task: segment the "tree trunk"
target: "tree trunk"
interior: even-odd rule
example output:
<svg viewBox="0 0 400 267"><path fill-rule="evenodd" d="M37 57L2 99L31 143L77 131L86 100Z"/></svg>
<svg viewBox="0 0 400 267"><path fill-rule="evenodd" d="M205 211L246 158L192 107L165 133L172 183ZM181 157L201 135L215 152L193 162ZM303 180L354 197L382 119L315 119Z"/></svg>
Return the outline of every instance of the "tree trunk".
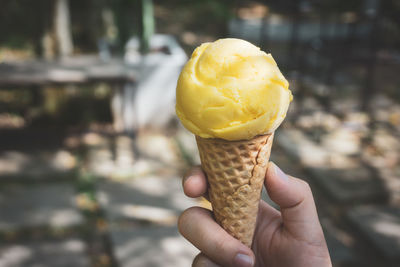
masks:
<svg viewBox="0 0 400 267"><path fill-rule="evenodd" d="M141 18L141 27L140 31L141 37L140 39L141 43L140 48L141 52L145 54L149 52L150 46L150 39L151 37L154 33L154 29L155 25L154 18L153 4L152 0L142 0L142 4L141 9L142 7Z"/></svg>
<svg viewBox="0 0 400 267"><path fill-rule="evenodd" d="M70 16L69 9L68 0L56 0L55 5L54 20L54 24L55 32L58 44L58 52L61 57L64 57L72 55L73 49L73 45L71 33L70 28Z"/></svg>

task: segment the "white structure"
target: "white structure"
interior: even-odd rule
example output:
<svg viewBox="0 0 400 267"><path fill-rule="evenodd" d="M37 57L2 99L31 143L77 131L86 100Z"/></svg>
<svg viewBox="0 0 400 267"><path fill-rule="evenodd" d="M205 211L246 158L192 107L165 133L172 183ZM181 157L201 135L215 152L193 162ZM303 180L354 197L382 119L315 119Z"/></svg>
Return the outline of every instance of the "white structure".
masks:
<svg viewBox="0 0 400 267"><path fill-rule="evenodd" d="M180 72L187 59L187 57L184 51L173 37L168 35L157 34L152 37L150 44L150 53L143 55L139 53L139 39L133 38L127 42L124 60L128 67L135 69L138 77L136 83L125 85L121 94L114 99L114 103L122 107L123 130L128 131L132 131L147 126L164 126L175 113L175 93L177 80Z"/></svg>

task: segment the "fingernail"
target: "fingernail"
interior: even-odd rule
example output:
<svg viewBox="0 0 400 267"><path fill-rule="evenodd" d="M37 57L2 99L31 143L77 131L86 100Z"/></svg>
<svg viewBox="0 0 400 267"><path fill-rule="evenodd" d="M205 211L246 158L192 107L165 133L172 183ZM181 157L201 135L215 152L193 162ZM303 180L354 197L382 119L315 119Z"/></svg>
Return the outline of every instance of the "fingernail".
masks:
<svg viewBox="0 0 400 267"><path fill-rule="evenodd" d="M191 175L189 176L184 176L182 180L182 186L184 189L185 191L185 184L187 181L189 179L193 176Z"/></svg>
<svg viewBox="0 0 400 267"><path fill-rule="evenodd" d="M277 176L281 179L285 181L289 180L288 179L288 176L274 163L272 163L274 167L274 171L276 176Z"/></svg>
<svg viewBox="0 0 400 267"><path fill-rule="evenodd" d="M237 267L252 267L254 265L254 261L253 258L245 254L239 253L235 256L234 261L234 266Z"/></svg>
<svg viewBox="0 0 400 267"><path fill-rule="evenodd" d="M183 185L190 177L191 179L192 175L185 175L183 178Z"/></svg>
<svg viewBox="0 0 400 267"><path fill-rule="evenodd" d="M184 176L182 180L183 185L187 180L188 180L194 176L196 176L197 173L198 175L199 169L197 167L193 167L195 168L190 169Z"/></svg>

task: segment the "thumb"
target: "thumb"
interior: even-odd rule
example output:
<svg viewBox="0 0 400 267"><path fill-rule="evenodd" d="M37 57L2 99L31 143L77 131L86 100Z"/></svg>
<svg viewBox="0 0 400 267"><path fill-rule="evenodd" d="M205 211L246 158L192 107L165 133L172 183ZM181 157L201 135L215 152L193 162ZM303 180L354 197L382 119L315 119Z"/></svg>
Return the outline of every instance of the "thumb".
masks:
<svg viewBox="0 0 400 267"><path fill-rule="evenodd" d="M308 183L297 178L286 175L280 168L270 161L267 169L265 184L268 194L273 201L280 206L284 228L296 238L313 242L316 240L320 240L323 235L322 229L318 217L312 193Z"/></svg>

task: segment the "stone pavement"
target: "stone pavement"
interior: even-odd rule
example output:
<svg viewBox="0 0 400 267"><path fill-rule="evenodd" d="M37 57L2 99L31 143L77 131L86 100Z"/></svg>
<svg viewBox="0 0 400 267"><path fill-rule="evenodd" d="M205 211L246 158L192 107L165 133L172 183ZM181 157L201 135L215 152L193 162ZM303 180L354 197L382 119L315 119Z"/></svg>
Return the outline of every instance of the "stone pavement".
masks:
<svg viewBox="0 0 400 267"><path fill-rule="evenodd" d="M175 136L166 136L157 132L141 134L135 139L122 135L117 136L96 132L87 132L66 137L65 148L47 151L45 156L29 151L6 151L0 155L0 266L157 266L189 266L198 251L179 234L176 226L179 214L188 207L199 204L199 200L193 200L184 196L181 186L181 177L187 166L181 155Z"/></svg>
<svg viewBox="0 0 400 267"><path fill-rule="evenodd" d="M192 260L198 251L179 234L176 227L179 214L185 209L191 206L198 205L198 201L187 198L183 193L181 185L182 170L183 166L178 147L173 138L157 133L150 133L137 137L137 154L141 155L141 159L134 161L126 166L120 161L118 167L105 178L97 184L97 197L109 225L108 229L115 258L118 264L123 267L138 266L190 266ZM130 170L130 175L121 175L120 169ZM123 151L127 146L121 146L119 150ZM120 153L117 148L115 154ZM107 164L104 160L102 164Z"/></svg>
<svg viewBox="0 0 400 267"><path fill-rule="evenodd" d="M90 266L90 258L87 253L88 245L82 231L76 230L86 226L85 217L76 205L76 158L69 152L59 148L52 151L21 151L13 150L2 152L0 156L0 267L23 266Z"/></svg>
<svg viewBox="0 0 400 267"><path fill-rule="evenodd" d="M375 248L378 252L386 258L398 262L400 258L399 250L400 252L400 209L386 206L358 206L349 210L347 215L352 223L361 231L364 236Z"/></svg>
<svg viewBox="0 0 400 267"><path fill-rule="evenodd" d="M0 244L0 267L19 266L46 266L59 267L82 266L90 266L90 261L86 254L87 246L82 240L74 238L67 238L69 239L57 240L50 240L30 241L18 242L11 244Z"/></svg>
<svg viewBox="0 0 400 267"><path fill-rule="evenodd" d="M199 203L185 197L181 189L181 179L177 176L168 176L162 177L154 175L148 175L131 180L105 181L100 183L98 189L98 198L104 210L105 216L110 225L108 229L115 257L120 266L190 266L191 261L198 251L178 234L176 226L179 214L185 209Z"/></svg>
<svg viewBox="0 0 400 267"><path fill-rule="evenodd" d="M37 180L66 179L73 177L76 165L76 160L70 152L62 149L59 149L54 151L32 151L28 153L14 150L9 150L0 152L0 181L15 181L19 179L37 181Z"/></svg>
<svg viewBox="0 0 400 267"><path fill-rule="evenodd" d="M174 267L175 266L191 266L192 260L199 251L183 238L178 232L176 226L148 226L136 229L120 227L113 227L110 234L116 259L121 266L147 266L151 267L166 266Z"/></svg>
<svg viewBox="0 0 400 267"><path fill-rule="evenodd" d="M0 209L3 213L0 217L0 231L15 231L21 228L31 228L43 226L48 226L54 228L61 228L72 227L83 223L83 217L75 205L75 191L74 187L67 183L47 184L32 184L27 186L16 183L4 185L0 189Z"/></svg>

